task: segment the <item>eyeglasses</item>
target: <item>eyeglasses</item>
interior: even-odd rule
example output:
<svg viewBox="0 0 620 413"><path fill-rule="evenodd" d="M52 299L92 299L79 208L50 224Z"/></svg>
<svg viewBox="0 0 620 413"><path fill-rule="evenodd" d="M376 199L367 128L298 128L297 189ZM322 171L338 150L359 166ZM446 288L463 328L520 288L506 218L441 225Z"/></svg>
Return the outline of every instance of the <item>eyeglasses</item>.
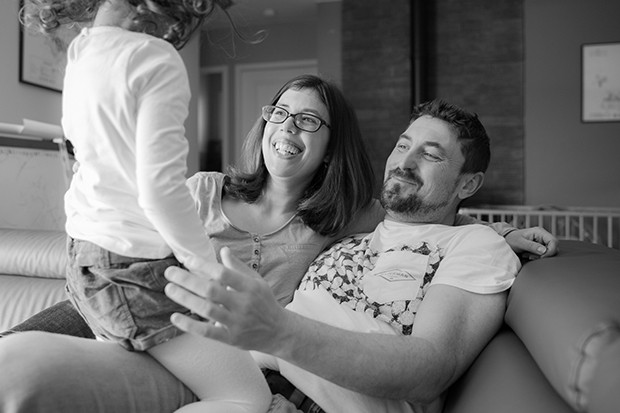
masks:
<svg viewBox="0 0 620 413"><path fill-rule="evenodd" d="M276 106L269 105L262 107L262 116L265 121L276 124L282 124L290 117L292 117L295 125L298 129L308 132L313 133L317 131L324 125L329 128L330 126L320 118L312 114L304 113L292 114L283 108Z"/></svg>

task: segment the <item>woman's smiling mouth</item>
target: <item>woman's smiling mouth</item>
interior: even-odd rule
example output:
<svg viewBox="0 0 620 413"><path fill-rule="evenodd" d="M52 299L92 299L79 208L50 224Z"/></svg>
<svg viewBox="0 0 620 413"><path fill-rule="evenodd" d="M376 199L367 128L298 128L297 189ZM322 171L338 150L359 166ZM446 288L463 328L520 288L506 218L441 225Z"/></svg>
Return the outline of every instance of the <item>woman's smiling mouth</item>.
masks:
<svg viewBox="0 0 620 413"><path fill-rule="evenodd" d="M275 141L272 145L276 151L280 154L288 156L296 155L300 153L301 153L302 150L296 146L288 142L279 141Z"/></svg>

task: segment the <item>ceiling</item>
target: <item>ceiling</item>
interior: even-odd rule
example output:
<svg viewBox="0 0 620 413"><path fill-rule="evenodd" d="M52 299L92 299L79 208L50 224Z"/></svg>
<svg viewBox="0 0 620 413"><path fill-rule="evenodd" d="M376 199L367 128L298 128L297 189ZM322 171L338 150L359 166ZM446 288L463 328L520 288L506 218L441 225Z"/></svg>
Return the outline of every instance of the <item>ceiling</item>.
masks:
<svg viewBox="0 0 620 413"><path fill-rule="evenodd" d="M240 26L267 26L275 24L290 24L293 22L305 22L315 20L317 15L317 3L329 1L341 1L339 0L232 0L233 4L228 10L235 23ZM219 10L215 15L208 20L206 26L207 29L215 29L229 27L228 21L223 13Z"/></svg>

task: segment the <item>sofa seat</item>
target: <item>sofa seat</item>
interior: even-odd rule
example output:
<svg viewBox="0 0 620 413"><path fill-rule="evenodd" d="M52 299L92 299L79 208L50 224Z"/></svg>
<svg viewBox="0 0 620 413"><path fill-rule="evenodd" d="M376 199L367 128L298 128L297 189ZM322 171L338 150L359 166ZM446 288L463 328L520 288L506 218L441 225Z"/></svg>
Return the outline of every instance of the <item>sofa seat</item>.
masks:
<svg viewBox="0 0 620 413"><path fill-rule="evenodd" d="M509 293L504 325L466 372L453 386L447 394L444 413L618 413L620 403L620 251L582 241L560 241L558 256L525 263ZM35 313L64 299L65 237L63 233L12 230L0 230L0 331L4 331Z"/></svg>
<svg viewBox="0 0 620 413"><path fill-rule="evenodd" d="M559 413L574 413L573 409L557 394L531 357L524 345L512 330L505 326L488 345L465 375L454 385L450 391L448 400L444 409L444 413L478 413L485 412L508 413L531 413L536 412Z"/></svg>

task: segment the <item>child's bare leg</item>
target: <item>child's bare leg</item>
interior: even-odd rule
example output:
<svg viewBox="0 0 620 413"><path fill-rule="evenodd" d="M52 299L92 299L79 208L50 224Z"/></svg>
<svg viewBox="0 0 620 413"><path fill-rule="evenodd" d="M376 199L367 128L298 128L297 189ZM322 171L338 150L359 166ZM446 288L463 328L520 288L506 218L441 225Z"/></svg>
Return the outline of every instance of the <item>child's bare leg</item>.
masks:
<svg viewBox="0 0 620 413"><path fill-rule="evenodd" d="M249 353L210 339L202 338L188 334L184 334L169 341L154 347L148 350L149 354L157 360L197 395L200 401L183 407L176 411L181 413L202 412L251 413L266 412L271 401L271 394L263 375Z"/></svg>

